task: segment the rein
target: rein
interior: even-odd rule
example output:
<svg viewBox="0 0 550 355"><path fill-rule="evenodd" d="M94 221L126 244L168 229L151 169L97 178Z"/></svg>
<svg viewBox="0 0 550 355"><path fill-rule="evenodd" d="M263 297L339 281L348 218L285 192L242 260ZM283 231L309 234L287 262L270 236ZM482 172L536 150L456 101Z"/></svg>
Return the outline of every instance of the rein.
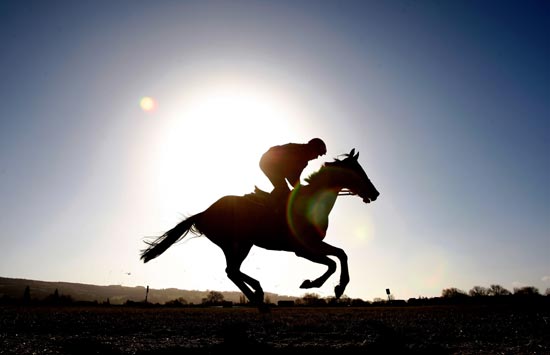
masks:
<svg viewBox="0 0 550 355"><path fill-rule="evenodd" d="M338 192L338 196L354 196L358 194L354 193L351 191L347 189L343 189L342 191Z"/></svg>

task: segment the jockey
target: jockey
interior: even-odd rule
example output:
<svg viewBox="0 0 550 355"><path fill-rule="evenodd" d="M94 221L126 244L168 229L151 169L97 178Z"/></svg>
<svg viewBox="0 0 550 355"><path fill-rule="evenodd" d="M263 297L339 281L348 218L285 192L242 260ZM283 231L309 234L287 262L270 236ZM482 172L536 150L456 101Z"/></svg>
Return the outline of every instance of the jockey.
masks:
<svg viewBox="0 0 550 355"><path fill-rule="evenodd" d="M268 178L274 187L271 193L275 202L280 201L287 198L290 192L288 184L289 182L294 189L300 182L300 177L303 170L311 160L323 155L327 152L325 143L320 138L313 138L307 144L297 143L289 143L272 147L263 154L260 160L259 164L262 171Z"/></svg>

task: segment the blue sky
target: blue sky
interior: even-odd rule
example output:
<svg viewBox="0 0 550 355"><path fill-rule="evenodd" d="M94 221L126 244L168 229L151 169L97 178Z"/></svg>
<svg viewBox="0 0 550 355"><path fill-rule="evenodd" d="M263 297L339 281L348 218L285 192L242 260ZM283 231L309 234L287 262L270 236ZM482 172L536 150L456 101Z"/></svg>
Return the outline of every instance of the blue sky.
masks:
<svg viewBox="0 0 550 355"><path fill-rule="evenodd" d="M384 296L387 287L399 298L440 295L442 288L499 285L509 288L533 285L543 292L550 287L550 89L550 3L543 1L342 1L97 1L89 3L62 1L3 1L0 5L0 201L1 276L100 284L149 285L154 288L238 290L225 276L223 253L204 238L189 239L146 265L138 260L144 237L164 232L186 215L199 212L224 194L247 194L256 185L269 190L269 182L257 167L260 156L271 145L322 137L327 143L328 155L308 165L303 178L327 161L354 148L360 152L360 161L382 196L374 203L366 206L356 197L340 197L332 213L326 241L348 252L351 280L345 294L367 300ZM260 281L266 291L299 296L302 279L317 277L325 269L288 253L266 251L254 248L242 269ZM138 105L145 95L155 99L159 107L148 113ZM337 274L316 292L330 297Z"/></svg>

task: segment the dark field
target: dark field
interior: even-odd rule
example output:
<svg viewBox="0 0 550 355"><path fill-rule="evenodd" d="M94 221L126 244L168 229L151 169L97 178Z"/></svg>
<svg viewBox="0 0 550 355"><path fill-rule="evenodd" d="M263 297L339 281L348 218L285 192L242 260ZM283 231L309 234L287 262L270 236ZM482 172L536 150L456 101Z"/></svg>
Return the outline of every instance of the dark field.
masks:
<svg viewBox="0 0 550 355"><path fill-rule="evenodd" d="M5 307L0 307L0 354L210 354L242 352L258 354L303 354L307 353L372 354L550 354L550 310L520 307L490 306L389 307L385 308L275 308L263 315L253 308L172 308L90 307Z"/></svg>

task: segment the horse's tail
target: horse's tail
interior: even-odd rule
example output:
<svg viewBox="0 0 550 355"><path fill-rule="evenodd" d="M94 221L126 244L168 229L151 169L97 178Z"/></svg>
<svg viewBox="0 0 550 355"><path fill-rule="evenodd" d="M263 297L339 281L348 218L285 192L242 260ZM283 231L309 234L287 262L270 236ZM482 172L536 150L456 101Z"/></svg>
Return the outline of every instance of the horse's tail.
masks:
<svg viewBox="0 0 550 355"><path fill-rule="evenodd" d="M148 241L144 242L149 246L147 248L141 251L141 258L145 263L157 257L167 250L170 246L184 238L190 230L193 234L200 235L201 233L194 225L203 213L199 213L184 220L168 231L161 236L152 241Z"/></svg>

